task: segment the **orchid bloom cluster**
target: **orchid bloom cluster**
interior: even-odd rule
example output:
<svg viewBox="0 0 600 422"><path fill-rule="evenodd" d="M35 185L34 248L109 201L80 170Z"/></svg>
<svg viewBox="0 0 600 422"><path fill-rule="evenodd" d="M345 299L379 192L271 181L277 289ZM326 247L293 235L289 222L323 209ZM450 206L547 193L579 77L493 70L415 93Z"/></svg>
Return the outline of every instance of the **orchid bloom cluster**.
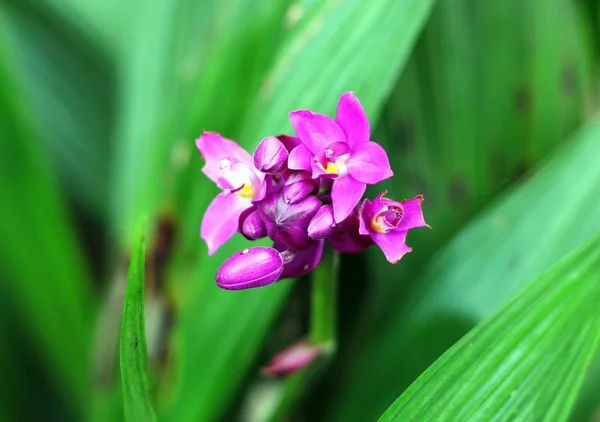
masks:
<svg viewBox="0 0 600 422"><path fill-rule="evenodd" d="M358 253L375 243L393 264L412 249L404 243L409 229L426 226L421 210L422 195L406 201L387 199L384 191L372 201L366 199L360 204L367 185L377 183L393 175L386 152L380 145L370 140L370 126L363 108L352 92L342 94L339 101L335 120L328 116L305 110L292 111L289 116L297 136L274 136L263 139L252 156L234 142L216 133L203 133L196 143L206 163L202 170L222 190L208 207L201 224L201 237L206 241L210 256L237 231L251 241L268 237L274 242L273 247L254 247L245 249L228 258L218 271L216 281L221 288L235 290L264 286L283 279L301 276L315 268L321 259L325 241L338 251L345 253Z"/></svg>

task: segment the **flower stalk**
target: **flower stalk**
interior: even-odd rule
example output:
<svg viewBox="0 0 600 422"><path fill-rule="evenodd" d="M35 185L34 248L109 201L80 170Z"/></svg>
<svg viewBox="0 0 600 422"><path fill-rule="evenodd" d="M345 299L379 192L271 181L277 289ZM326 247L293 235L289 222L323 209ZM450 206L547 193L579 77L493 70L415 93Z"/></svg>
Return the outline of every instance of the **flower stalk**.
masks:
<svg viewBox="0 0 600 422"><path fill-rule="evenodd" d="M312 272L310 323L309 341L310 345L321 348L319 356L307 366L295 373L281 380L280 391L270 413L265 420L272 422L283 420L287 415L303 401L307 392L316 384L324 370L328 367L336 353L337 345L337 285L339 262L339 253L330 247L326 247L323 253L320 264Z"/></svg>

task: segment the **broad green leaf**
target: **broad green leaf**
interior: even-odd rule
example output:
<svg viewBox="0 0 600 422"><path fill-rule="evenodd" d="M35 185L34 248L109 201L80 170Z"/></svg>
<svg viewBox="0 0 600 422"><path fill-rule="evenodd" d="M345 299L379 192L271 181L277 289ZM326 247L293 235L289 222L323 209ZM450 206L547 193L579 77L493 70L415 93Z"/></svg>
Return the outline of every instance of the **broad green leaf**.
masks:
<svg viewBox="0 0 600 422"><path fill-rule="evenodd" d="M374 375L359 383L385 382L386 367L377 370L367 360L359 364L368 354L366 350L386 336L390 345L402 334L397 328L399 311L405 307L411 290L420 283L419 273L427 268L430 257L474 214L514 181L526 174L552 147L559 144L587 115L594 93L591 66L593 56L584 22L572 2L560 0L548 6L547 2L491 2L441 0L436 6L383 114L375 136L389 151L395 177L381 184L380 189L388 189L391 197L400 199L425 194L424 213L433 230L414 230L408 236L408 243L415 250L395 266L390 266L376 247L367 252L370 282L364 289L365 306L357 310L359 325L349 329L353 338L341 348L341 359L345 362L332 377L326 391L338 396L341 392L340 408L356 408L366 420L381 413L382 399L359 396L345 397L344 386L354 384L345 381L344 376L359 367L370 365ZM442 336L432 336L430 347L418 367L423 368L451 344ZM462 326L460 319L443 331L455 333L449 337L456 339L472 325ZM491 284L491 296L506 298L499 285ZM420 372L407 369L405 386ZM390 350L386 362L396 358Z"/></svg>
<svg viewBox="0 0 600 422"><path fill-rule="evenodd" d="M594 164L600 155L600 119L596 118L593 123L586 126L553 155L537 172L494 204L455 237L424 269L424 273L415 281L415 289L407 298L405 307L397 310L375 331L360 361L353 369L353 381L342 395L344 403L353 403L337 409L336 419L345 420L351 414L363 419L375 418L374 411L382 412L386 401L392 400L392 394L399 395L426 367L475 324L507 300L530 279L534 278L581 244L590 234L600 229L600 167ZM372 390L366 391L359 386L364 384L378 386Z"/></svg>
<svg viewBox="0 0 600 422"><path fill-rule="evenodd" d="M359 1L342 3L322 2L290 31L275 59L263 78L253 103L246 105L250 111L239 130L241 144L252 150L261 138L269 134L293 131L286 115L291 110L305 107L333 115L339 96L346 90L354 90L375 124L378 112L390 87L402 67L414 40L433 2L411 1L387 1L369 4ZM202 181L191 185L183 224L187 231L181 236L194 236L193 247L194 253L191 264L183 258L173 270L173 284L179 298L181 313L173 346L177 351L175 364L177 385L165 396L166 420L208 420L220 414L254 359L266 332L272 323L292 285L291 281L255 291L234 293L221 291L214 285L214 276L220 263L235 250L243 248L246 242L236 239L211 259L206 258L206 249L196 237L203 210L218 191ZM211 114L207 112L201 119L204 129L216 130L211 125ZM199 179L200 160L195 150L192 164ZM196 276L190 281L190 273L197 271ZM228 117L235 120L237 114Z"/></svg>
<svg viewBox="0 0 600 422"><path fill-rule="evenodd" d="M148 370L144 303L145 245L145 225L140 225L137 239L132 249L131 259L125 295L120 340L120 362L125 418L127 422L156 421L156 416L150 399L151 393L151 388Z"/></svg>
<svg viewBox="0 0 600 422"><path fill-rule="evenodd" d="M38 142L42 141L53 154L60 179L74 203L96 218L105 216L108 193L108 154L114 123L115 83L113 73L114 65L105 51L72 22L67 21L57 12L41 2L10 0L1 6L6 12L8 19L6 29L15 45L17 58L23 63L22 70L14 73L14 79L23 94L21 100L27 109L30 121L36 125Z"/></svg>
<svg viewBox="0 0 600 422"><path fill-rule="evenodd" d="M0 265L2 269L2 282L6 288L7 296L18 312L14 317L23 324L38 356L65 399L66 407L77 416L82 411L88 396L88 356L93 312L95 304L91 296L89 275L64 205L46 152L38 141L39 133L28 118L29 112L21 101L23 94L15 80L23 67L8 31L9 26L3 7L0 7L0 108L0 208Z"/></svg>
<svg viewBox="0 0 600 422"><path fill-rule="evenodd" d="M597 351L600 340L600 313L596 312L600 299L600 237L596 236L589 243L554 266L526 287L507 304L479 324L444 354L414 382L382 416L379 421L436 421L481 420L513 421L517 420L562 421L567 419L592 358Z"/></svg>

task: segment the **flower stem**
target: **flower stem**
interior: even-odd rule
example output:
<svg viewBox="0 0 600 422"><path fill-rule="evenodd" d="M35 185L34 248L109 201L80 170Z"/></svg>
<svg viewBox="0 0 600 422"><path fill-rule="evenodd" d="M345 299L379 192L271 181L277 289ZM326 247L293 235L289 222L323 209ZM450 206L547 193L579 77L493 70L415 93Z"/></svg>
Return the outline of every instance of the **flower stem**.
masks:
<svg viewBox="0 0 600 422"><path fill-rule="evenodd" d="M339 262L339 253L330 248L326 247L321 261L313 273L311 293L311 315L309 339L312 344L327 344L332 343L331 346L335 346L336 338L336 318L337 308L336 295L337 273Z"/></svg>
<svg viewBox="0 0 600 422"><path fill-rule="evenodd" d="M320 345L322 349L321 355L313 362L305 368L283 380L280 392L267 420L272 421L280 421L303 400L306 393L318 380L323 371L331 361L335 353L337 345L336 312L337 314L336 290L339 262L339 253L326 246L320 263L312 273L310 327L309 340L312 345Z"/></svg>

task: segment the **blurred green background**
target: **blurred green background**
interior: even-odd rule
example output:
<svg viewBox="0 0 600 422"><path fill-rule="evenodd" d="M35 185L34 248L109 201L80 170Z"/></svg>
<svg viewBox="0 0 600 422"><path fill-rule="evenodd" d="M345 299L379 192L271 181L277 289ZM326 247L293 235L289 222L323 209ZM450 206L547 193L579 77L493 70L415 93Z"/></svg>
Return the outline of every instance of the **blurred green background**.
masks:
<svg viewBox="0 0 600 422"><path fill-rule="evenodd" d="M392 267L375 247L360 256L343 256L339 289L339 351L333 364L287 420L368 421L375 420L443 352L530 282L600 230L600 120L597 116L600 48L600 3L595 0L275 0L267 2L244 0L0 0L0 421L118 421L124 418L119 365L119 334L127 271L138 220L145 215L149 222L146 256L146 327L152 403L160 421L261 420L261 410L273 397L273 382L260 377L258 370L275 354L307 331L308 280L290 280L255 291L229 292L218 290L213 277L222 260L247 243L237 237L210 259L198 232L204 210L218 189L200 173L202 163L193 141L204 129L220 133L252 151L262 137L292 131L286 112L303 108L333 115L340 94L354 90L371 120L372 138L387 149L395 176L381 185L398 199L424 194L424 215L434 230L414 230L407 239L414 252ZM600 420L600 361L597 357L587 374L570 419L577 421Z"/></svg>

